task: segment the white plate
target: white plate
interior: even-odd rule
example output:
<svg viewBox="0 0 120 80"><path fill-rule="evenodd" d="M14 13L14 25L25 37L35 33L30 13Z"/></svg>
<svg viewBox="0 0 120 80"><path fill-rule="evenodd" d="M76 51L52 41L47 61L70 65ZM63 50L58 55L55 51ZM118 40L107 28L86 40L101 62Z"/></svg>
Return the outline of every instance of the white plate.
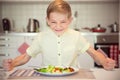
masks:
<svg viewBox="0 0 120 80"><path fill-rule="evenodd" d="M74 74L78 72L80 70L77 68L71 67L75 70L73 72L69 72L59 73L50 73L38 72L36 69L35 71L40 74L42 75L49 76L59 76L57 77L61 76L65 76Z"/></svg>

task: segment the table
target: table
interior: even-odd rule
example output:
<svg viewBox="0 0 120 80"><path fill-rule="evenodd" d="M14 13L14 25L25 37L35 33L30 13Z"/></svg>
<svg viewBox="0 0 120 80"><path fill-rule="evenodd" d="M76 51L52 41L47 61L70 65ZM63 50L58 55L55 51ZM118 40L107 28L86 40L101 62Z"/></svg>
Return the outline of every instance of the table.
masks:
<svg viewBox="0 0 120 80"><path fill-rule="evenodd" d="M67 79L72 80L120 80L120 68L115 69L111 71L107 71L101 68L95 68L91 69L83 69L86 70L88 72L94 73L93 74L95 78L87 79L89 78L79 78L79 75L78 74L68 77L54 78L52 78L48 77L50 78L46 77L42 77L42 76L38 78L30 78L32 77L28 78L23 78L25 79L21 78L23 79L19 78L11 79L6 79L9 80L34 80L32 79L37 80L44 80L42 79L47 80L63 80L61 79L65 80L69 80ZM7 72L8 76L11 72L15 71L14 70L10 72Z"/></svg>

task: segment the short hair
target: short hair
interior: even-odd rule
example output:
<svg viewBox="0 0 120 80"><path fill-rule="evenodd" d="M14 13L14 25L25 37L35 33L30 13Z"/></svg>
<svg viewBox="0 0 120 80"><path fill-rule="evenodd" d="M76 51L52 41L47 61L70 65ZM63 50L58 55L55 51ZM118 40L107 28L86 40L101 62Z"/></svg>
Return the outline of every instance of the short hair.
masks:
<svg viewBox="0 0 120 80"><path fill-rule="evenodd" d="M68 18L70 18L72 14L70 5L65 1L61 0L54 0L56 1L52 1L49 5L47 9L47 16L49 19L50 13L55 12L63 13L64 14L68 14Z"/></svg>

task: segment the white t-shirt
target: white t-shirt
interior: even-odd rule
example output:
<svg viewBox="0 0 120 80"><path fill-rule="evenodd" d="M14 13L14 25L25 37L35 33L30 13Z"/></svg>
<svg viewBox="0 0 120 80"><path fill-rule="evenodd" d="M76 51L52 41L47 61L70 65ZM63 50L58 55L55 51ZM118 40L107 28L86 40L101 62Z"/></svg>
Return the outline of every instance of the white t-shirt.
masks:
<svg viewBox="0 0 120 80"><path fill-rule="evenodd" d="M76 31L72 29L67 29L65 33L61 36L57 36L51 29L47 29L49 30L38 33L37 37L35 39L32 44L27 50L27 54L33 57L34 57L38 54L41 53L43 57L42 60L43 58L42 62L43 60L43 65L53 65L57 66L55 65L64 66L69 66L69 63L70 65L72 60L72 65L74 66L78 66L78 62L77 58L73 61L74 58L76 54L84 53L89 47L91 45L81 36L80 32Z"/></svg>

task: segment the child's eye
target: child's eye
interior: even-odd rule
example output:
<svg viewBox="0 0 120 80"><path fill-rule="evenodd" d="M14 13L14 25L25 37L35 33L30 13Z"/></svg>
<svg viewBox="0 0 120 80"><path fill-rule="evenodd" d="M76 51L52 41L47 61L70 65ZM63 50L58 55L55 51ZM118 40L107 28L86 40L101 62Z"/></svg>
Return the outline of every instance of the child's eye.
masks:
<svg viewBox="0 0 120 80"><path fill-rule="evenodd" d="M67 23L64 21L62 22L60 23Z"/></svg>
<svg viewBox="0 0 120 80"><path fill-rule="evenodd" d="M53 23L57 23L55 22L50 22Z"/></svg>

